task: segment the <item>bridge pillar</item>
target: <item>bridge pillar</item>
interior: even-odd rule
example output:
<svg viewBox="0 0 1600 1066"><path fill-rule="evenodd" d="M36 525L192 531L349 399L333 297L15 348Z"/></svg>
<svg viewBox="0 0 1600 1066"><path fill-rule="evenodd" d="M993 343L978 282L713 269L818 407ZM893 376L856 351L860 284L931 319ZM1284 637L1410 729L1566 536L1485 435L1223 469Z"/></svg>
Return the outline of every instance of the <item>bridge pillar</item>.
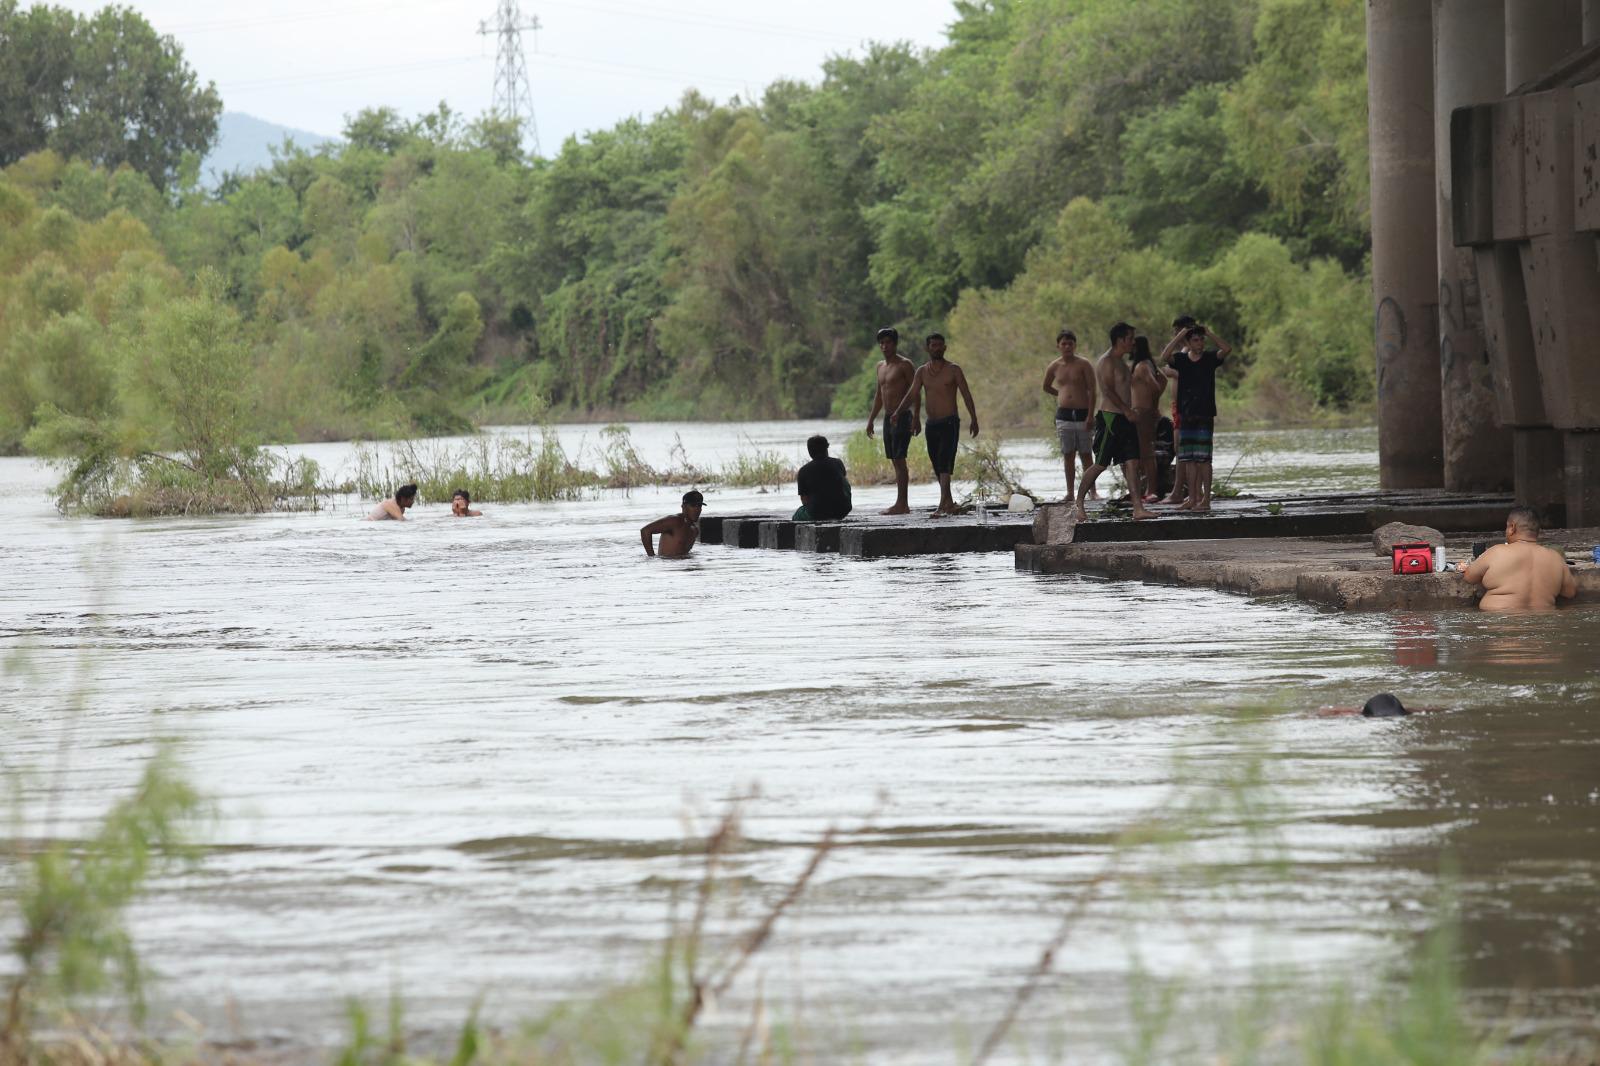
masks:
<svg viewBox="0 0 1600 1066"><path fill-rule="evenodd" d="M1433 137L1432 6L1430 0L1369 0L1367 7L1372 244L1379 441L1379 484L1386 489L1440 487L1443 483L1443 431L1436 299L1437 260Z"/></svg>
<svg viewBox="0 0 1600 1066"><path fill-rule="evenodd" d="M1484 320L1477 269L1472 248L1455 246L1451 230L1453 190L1451 159L1451 113L1456 107L1493 102L1502 96L1505 79L1504 13L1506 0L1433 0L1434 68L1435 170L1437 185L1438 338L1441 370L1444 488L1455 491L1494 492L1511 490L1513 482L1513 431L1499 414L1492 370L1484 340Z"/></svg>
<svg viewBox="0 0 1600 1066"><path fill-rule="evenodd" d="M1546 73L1582 39L1584 0L1505 0L1505 55L1506 89L1508 93ZM1565 444L1560 431L1551 426L1541 404L1538 420L1526 419L1513 430L1518 439L1514 452L1516 494L1520 501L1540 509L1548 516L1555 507L1564 507L1566 497ZM1528 227L1525 223L1519 249L1525 281L1539 266L1533 242L1525 239ZM1538 375L1534 344L1524 349L1520 345L1505 353L1509 362L1534 365L1534 376ZM1529 291L1530 311L1539 301L1539 294Z"/></svg>
<svg viewBox="0 0 1600 1066"><path fill-rule="evenodd" d="M1600 0L1582 0L1583 4L1582 15L1582 41L1585 46L1593 44L1600 40Z"/></svg>

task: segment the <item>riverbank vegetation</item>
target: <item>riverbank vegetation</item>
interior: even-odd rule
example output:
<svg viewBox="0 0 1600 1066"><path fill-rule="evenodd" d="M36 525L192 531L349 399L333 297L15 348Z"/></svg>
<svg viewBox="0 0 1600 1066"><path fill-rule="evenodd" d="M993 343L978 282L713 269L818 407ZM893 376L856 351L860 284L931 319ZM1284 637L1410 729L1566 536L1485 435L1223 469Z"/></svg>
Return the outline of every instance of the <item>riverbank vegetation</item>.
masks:
<svg viewBox="0 0 1600 1066"><path fill-rule="evenodd" d="M286 143L271 166L201 186L196 158L215 132L216 94L198 84L170 39L127 64L156 114L124 116L137 145L65 123L92 82L97 20L0 0L0 70L62 80L60 90L8 95L6 107L32 107L0 130L0 450L58 451L88 438L62 432L64 417L143 431L102 436L121 458L170 449L179 405L153 403L152 341L197 302L226 325L227 351L217 364L242 400L226 429L253 442L446 434L513 417L535 396L558 417L862 417L870 400L874 327L897 322L909 339L938 326L967 370L990 426L1048 421L1037 381L1064 324L1093 352L1118 317L1159 334L1176 311L1194 312L1237 345L1222 384L1229 412L1300 420L1368 411L1373 393L1367 252L1363 13L1358 0L1054 0L960 4L942 49L878 43L827 62L817 83L775 82L754 98L715 102L692 91L673 109L568 140L550 159L527 158L515 127L488 117L468 121L445 106L411 119L379 106L348 117L341 141L310 152ZM135 12L119 9L122 40L156 38ZM33 71L33 57L49 43L64 63ZM104 91L93 106L114 110L125 96Z"/></svg>

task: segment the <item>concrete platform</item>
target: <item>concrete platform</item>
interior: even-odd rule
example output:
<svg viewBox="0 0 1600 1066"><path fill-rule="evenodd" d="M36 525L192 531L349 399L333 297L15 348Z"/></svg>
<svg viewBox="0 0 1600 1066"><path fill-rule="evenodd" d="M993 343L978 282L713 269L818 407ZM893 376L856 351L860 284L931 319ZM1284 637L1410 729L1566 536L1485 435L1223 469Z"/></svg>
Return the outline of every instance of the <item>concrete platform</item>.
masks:
<svg viewBox="0 0 1600 1066"><path fill-rule="evenodd" d="M1089 574L1115 579L1203 587L1253 596L1283 595L1340 610L1431 610L1474 607L1481 590L1464 582L1459 573L1393 575L1390 562L1373 554L1370 536L1342 538L1245 538L1241 539L1020 545L1015 551L1015 566L1032 572ZM1545 542L1587 555L1593 545L1600 542L1600 530L1551 530ZM1600 567L1586 561L1577 565L1578 598L1565 603L1600 604ZM1447 538L1448 558L1465 561L1474 539L1488 539L1488 534Z"/></svg>
<svg viewBox="0 0 1600 1066"><path fill-rule="evenodd" d="M1074 543L1269 537L1332 537L1362 535L1392 520L1428 525L1447 533L1501 528L1512 498L1432 492L1357 493L1292 495L1215 501L1212 513L1199 515L1162 507L1155 519L1135 523L1122 512L1103 517L1092 507L1090 520L1075 527ZM1040 513L990 512L986 527L972 514L933 518L922 510L905 516L853 515L839 523L794 523L785 514L702 516L701 541L748 548L832 552L859 558L903 557L912 555L1010 551L1044 536L1035 532L1035 519Z"/></svg>

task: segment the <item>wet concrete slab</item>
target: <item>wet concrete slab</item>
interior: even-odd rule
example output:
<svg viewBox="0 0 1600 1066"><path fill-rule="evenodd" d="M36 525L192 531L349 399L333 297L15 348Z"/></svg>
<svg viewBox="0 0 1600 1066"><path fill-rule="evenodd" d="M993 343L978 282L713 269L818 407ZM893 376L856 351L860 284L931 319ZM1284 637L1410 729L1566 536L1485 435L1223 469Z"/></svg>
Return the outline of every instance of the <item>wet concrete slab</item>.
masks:
<svg viewBox="0 0 1600 1066"><path fill-rule="evenodd" d="M1447 533L1500 528L1512 501L1510 497L1428 492L1370 492L1294 495L1217 500L1210 514L1199 514L1161 507L1155 519L1134 522L1126 510L1090 508L1090 520L1075 526L1074 543L1277 537L1333 537L1363 535L1392 520L1427 525ZM852 515L840 523L796 523L779 514L723 516L714 534L702 517L702 541L740 547L829 552L865 559L932 554L1011 551L1020 545L1046 539L1043 523L1047 507L1035 512L990 511L983 521L974 513L934 518L924 510L898 516Z"/></svg>
<svg viewBox="0 0 1600 1066"><path fill-rule="evenodd" d="M1210 588L1253 596L1283 595L1339 610L1434 610L1475 607L1481 590L1463 581L1459 572L1394 575L1389 561L1374 554L1370 536L1338 538L1248 538L1212 540L1029 544L1016 548L1015 565L1020 569L1047 574L1088 574L1107 578ZM1545 538L1550 545L1568 550L1569 559L1587 559L1593 545L1600 542L1600 530L1552 530ZM1574 565L1579 589L1575 604L1600 604L1600 569L1590 560ZM1447 558L1465 565L1474 541L1492 538L1486 532L1446 538Z"/></svg>

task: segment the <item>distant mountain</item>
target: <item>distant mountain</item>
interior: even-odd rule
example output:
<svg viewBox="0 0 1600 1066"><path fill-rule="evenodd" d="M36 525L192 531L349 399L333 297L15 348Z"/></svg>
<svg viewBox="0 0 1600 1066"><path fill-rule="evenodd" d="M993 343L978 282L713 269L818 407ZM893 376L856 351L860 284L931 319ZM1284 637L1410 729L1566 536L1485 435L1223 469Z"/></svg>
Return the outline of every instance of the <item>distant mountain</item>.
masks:
<svg viewBox="0 0 1600 1066"><path fill-rule="evenodd" d="M220 114L216 147L202 161L201 178L203 185L214 186L222 174L235 170L250 172L271 164L272 158L269 149L280 146L286 137L302 148L313 150L318 146L338 139L269 122L245 113L226 111Z"/></svg>

